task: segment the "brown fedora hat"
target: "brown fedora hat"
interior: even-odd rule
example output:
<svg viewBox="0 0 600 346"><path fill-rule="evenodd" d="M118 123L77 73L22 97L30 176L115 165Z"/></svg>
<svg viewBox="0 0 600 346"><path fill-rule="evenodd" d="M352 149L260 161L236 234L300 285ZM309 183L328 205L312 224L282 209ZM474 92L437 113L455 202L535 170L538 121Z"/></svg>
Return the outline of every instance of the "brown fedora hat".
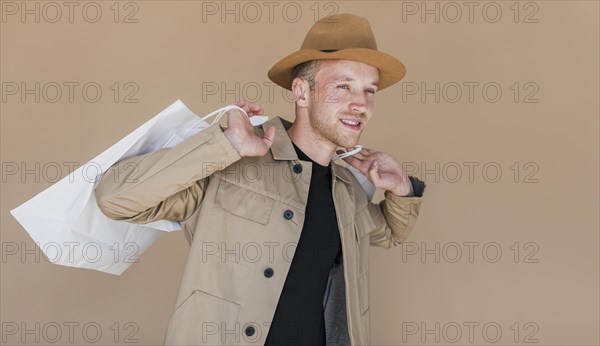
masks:
<svg viewBox="0 0 600 346"><path fill-rule="evenodd" d="M336 14L325 17L314 24L307 34L300 50L287 56L275 64L268 72L268 77L275 83L286 89L291 90L292 82L291 74L294 67L304 62L319 59L334 59L349 60L366 63L379 69L379 90L383 89L394 84L402 79L406 72L405 66L395 58L378 50L375 38L370 25L366 18L350 14Z"/></svg>

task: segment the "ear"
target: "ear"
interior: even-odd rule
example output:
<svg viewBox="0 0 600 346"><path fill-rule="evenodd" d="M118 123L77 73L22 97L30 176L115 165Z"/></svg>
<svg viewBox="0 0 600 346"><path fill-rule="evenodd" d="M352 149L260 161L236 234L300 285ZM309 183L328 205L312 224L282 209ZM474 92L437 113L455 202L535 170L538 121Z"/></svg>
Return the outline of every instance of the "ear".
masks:
<svg viewBox="0 0 600 346"><path fill-rule="evenodd" d="M308 82L303 79L297 76L292 82L292 90L296 104L300 107L308 107L308 100L310 96L309 93L309 87Z"/></svg>

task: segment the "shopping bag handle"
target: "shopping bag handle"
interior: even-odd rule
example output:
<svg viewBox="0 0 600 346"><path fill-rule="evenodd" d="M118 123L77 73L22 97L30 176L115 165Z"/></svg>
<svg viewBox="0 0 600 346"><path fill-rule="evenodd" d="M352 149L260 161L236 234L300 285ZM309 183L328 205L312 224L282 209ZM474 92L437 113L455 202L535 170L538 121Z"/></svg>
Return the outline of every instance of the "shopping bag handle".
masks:
<svg viewBox="0 0 600 346"><path fill-rule="evenodd" d="M216 114L216 116L211 125L218 123L222 116L227 112L232 109L237 109L239 110L248 116L248 115L244 109L235 105L230 105L223 107L214 111L203 117L202 118L203 121L205 121Z"/></svg>
<svg viewBox="0 0 600 346"><path fill-rule="evenodd" d="M354 149L350 151L342 153L343 154L335 155L333 156L332 161L334 161L345 158L346 157L351 156L359 152L363 149L363 146L361 145L356 145Z"/></svg>

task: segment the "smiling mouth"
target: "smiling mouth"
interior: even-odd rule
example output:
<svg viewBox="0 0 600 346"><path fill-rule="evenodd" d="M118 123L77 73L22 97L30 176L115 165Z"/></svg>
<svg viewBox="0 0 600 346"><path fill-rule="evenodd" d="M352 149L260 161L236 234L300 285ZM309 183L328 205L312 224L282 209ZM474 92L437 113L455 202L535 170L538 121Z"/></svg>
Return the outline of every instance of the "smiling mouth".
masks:
<svg viewBox="0 0 600 346"><path fill-rule="evenodd" d="M340 121L345 127L350 129L356 131L360 130L362 125L362 121L358 120L340 119Z"/></svg>

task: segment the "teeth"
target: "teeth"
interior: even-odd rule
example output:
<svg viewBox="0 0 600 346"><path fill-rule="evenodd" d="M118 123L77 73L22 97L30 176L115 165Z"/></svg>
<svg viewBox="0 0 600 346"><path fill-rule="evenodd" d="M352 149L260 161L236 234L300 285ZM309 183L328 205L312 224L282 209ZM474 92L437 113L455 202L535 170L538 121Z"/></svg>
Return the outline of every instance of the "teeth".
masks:
<svg viewBox="0 0 600 346"><path fill-rule="evenodd" d="M357 126L359 123L360 122L346 120L342 119L341 121L346 124Z"/></svg>

